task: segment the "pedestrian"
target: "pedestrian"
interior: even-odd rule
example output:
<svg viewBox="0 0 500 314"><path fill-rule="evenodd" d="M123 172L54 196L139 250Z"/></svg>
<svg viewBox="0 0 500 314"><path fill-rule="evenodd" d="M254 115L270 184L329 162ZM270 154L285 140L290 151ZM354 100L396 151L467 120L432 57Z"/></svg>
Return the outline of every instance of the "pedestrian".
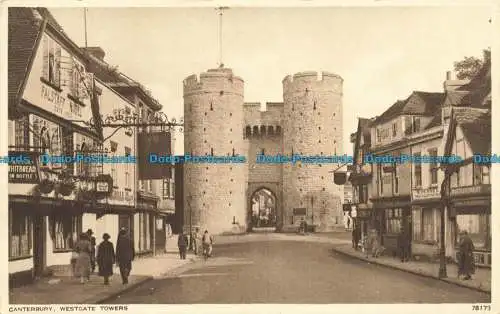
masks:
<svg viewBox="0 0 500 314"><path fill-rule="evenodd" d="M132 269L132 262L135 257L135 252L132 240L130 238L125 228L122 228L119 232L118 238L116 246L116 261L119 267L123 285L124 284L128 284L128 278Z"/></svg>
<svg viewBox="0 0 500 314"><path fill-rule="evenodd" d="M91 245L91 252L90 256L91 260L91 273L93 273L95 272L96 264L96 239L93 235L93 233L92 229L88 229L87 232L86 232L89 238Z"/></svg>
<svg viewBox="0 0 500 314"><path fill-rule="evenodd" d="M204 253L205 251L208 256L211 256L212 254L213 237L209 234L208 230L205 230L204 234L202 238Z"/></svg>
<svg viewBox="0 0 500 314"><path fill-rule="evenodd" d="M91 264L91 244L88 236L85 232L80 235L80 238L76 244L75 249L78 254L75 267L76 268L76 272L80 278L82 284L90 280Z"/></svg>
<svg viewBox="0 0 500 314"><path fill-rule="evenodd" d="M72 251L71 257L70 259L71 269L71 273L73 278L76 278L78 274L77 273L76 265L79 254L78 253L76 250L76 246L75 246Z"/></svg>
<svg viewBox="0 0 500 314"><path fill-rule="evenodd" d="M193 250L195 255L198 255L200 250L201 242L200 244L201 236L199 230L199 228L196 228L195 231L193 241Z"/></svg>
<svg viewBox="0 0 500 314"><path fill-rule="evenodd" d="M469 236L466 230L460 232L459 248L458 261L458 277L463 276L463 280L471 280L471 275L475 273L475 268L473 252L474 250L474 245L472 240Z"/></svg>
<svg viewBox="0 0 500 314"><path fill-rule="evenodd" d="M180 259L186 259L186 253L188 245L188 241L187 236L183 233L185 232L181 231L178 237L178 247L179 249Z"/></svg>
<svg viewBox="0 0 500 314"><path fill-rule="evenodd" d="M365 257L368 258L369 256L369 252L371 248L371 241L372 237L370 232L368 232L364 234L362 242L363 248L363 252L365 253Z"/></svg>
<svg viewBox="0 0 500 314"><path fill-rule="evenodd" d="M109 233L103 233L103 241L99 245L97 251L97 258L96 258L99 269L99 276L104 277L104 284L109 286L109 279L113 274L113 268L115 261L115 253L113 243L109 241L110 237Z"/></svg>
<svg viewBox="0 0 500 314"><path fill-rule="evenodd" d="M404 226L402 226L400 230L400 233L398 238L399 250L401 262L408 262L410 259L410 244L409 242L411 241L409 237L408 228Z"/></svg>
<svg viewBox="0 0 500 314"><path fill-rule="evenodd" d="M357 250L358 248L358 244L360 239L359 238L360 234L359 233L359 226L358 228L357 224L353 224L352 235L352 244L354 249Z"/></svg>

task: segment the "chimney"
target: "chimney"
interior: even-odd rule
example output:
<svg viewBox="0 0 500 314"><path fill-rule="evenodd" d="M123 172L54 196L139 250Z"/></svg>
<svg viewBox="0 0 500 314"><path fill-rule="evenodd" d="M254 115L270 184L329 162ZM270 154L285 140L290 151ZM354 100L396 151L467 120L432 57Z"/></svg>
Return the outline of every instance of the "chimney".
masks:
<svg viewBox="0 0 500 314"><path fill-rule="evenodd" d="M455 78L452 77L452 72L447 70L446 75L446 79L443 84L444 93L445 92L452 91L456 90L470 82L470 80L459 80Z"/></svg>
<svg viewBox="0 0 500 314"><path fill-rule="evenodd" d="M105 54L104 50L100 47L88 47L86 48L82 48L92 55L102 61L104 61Z"/></svg>

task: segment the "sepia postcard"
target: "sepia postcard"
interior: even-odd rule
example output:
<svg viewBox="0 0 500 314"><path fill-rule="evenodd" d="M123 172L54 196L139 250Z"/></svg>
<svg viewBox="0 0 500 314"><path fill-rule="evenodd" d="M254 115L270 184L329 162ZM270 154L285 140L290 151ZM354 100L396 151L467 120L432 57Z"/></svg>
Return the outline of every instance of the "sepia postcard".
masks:
<svg viewBox="0 0 500 314"><path fill-rule="evenodd" d="M439 311L458 313L496 313L493 265L494 236L500 226L492 208L494 172L500 156L495 149L492 102L499 96L496 79L498 36L495 7L488 3L437 3L413 4L384 1L332 3L298 2L179 1L175 3L105 2L2 2L2 120L1 176L5 176L4 246L5 288L2 298L4 312L256 313L315 312L417 313Z"/></svg>

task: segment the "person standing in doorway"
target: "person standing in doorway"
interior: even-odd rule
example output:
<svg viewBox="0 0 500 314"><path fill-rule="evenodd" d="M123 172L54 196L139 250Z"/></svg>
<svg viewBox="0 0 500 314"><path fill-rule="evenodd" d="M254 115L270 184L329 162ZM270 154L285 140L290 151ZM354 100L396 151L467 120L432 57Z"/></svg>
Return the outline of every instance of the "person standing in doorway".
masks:
<svg viewBox="0 0 500 314"><path fill-rule="evenodd" d="M186 260L186 253L188 245L188 240L186 235L181 231L178 237L178 247L179 249L180 259Z"/></svg>
<svg viewBox="0 0 500 314"><path fill-rule="evenodd" d="M113 266L115 262L115 253L113 243L109 242L110 235L104 232L103 237L103 241L99 245L97 251L97 258L96 258L99 269L99 276L104 277L104 284L109 286L109 279L113 274Z"/></svg>
<svg viewBox="0 0 500 314"><path fill-rule="evenodd" d="M132 262L135 257L135 252L132 240L130 238L125 228L122 228L119 233L116 248L116 261L120 269L120 272L122 279L123 284L128 284L128 278L132 269Z"/></svg>
<svg viewBox="0 0 500 314"><path fill-rule="evenodd" d="M472 240L469 236L466 230L460 232L459 250L458 267L458 275L459 277L463 275L463 280L471 280L471 275L475 273L475 266L473 253L474 249L474 245Z"/></svg>
<svg viewBox="0 0 500 314"><path fill-rule="evenodd" d="M91 273L93 273L95 272L96 264L96 239L93 235L93 233L92 229L88 229L86 233L88 236L91 246L91 252L90 256L91 262Z"/></svg>
<svg viewBox="0 0 500 314"><path fill-rule="evenodd" d="M78 255L76 262L76 273L80 276L80 280L82 284L90 280L91 264L91 244L88 236L86 233L82 233L79 240L76 244L75 249Z"/></svg>

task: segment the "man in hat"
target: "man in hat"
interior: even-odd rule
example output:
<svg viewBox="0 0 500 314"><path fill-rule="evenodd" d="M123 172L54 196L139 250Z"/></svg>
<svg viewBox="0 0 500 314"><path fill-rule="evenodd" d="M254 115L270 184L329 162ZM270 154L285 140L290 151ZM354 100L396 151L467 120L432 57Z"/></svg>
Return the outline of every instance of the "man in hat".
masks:
<svg viewBox="0 0 500 314"><path fill-rule="evenodd" d="M135 252L133 242L131 238L130 238L126 229L122 228L119 233L116 246L116 261L119 266L123 284L128 284L128 278L130 274L132 267L132 262L135 257Z"/></svg>
<svg viewBox="0 0 500 314"><path fill-rule="evenodd" d="M93 233L92 229L88 229L86 233L87 234L91 244L91 251L90 255L91 263L91 272L93 273L95 272L96 264L96 239L93 235Z"/></svg>

